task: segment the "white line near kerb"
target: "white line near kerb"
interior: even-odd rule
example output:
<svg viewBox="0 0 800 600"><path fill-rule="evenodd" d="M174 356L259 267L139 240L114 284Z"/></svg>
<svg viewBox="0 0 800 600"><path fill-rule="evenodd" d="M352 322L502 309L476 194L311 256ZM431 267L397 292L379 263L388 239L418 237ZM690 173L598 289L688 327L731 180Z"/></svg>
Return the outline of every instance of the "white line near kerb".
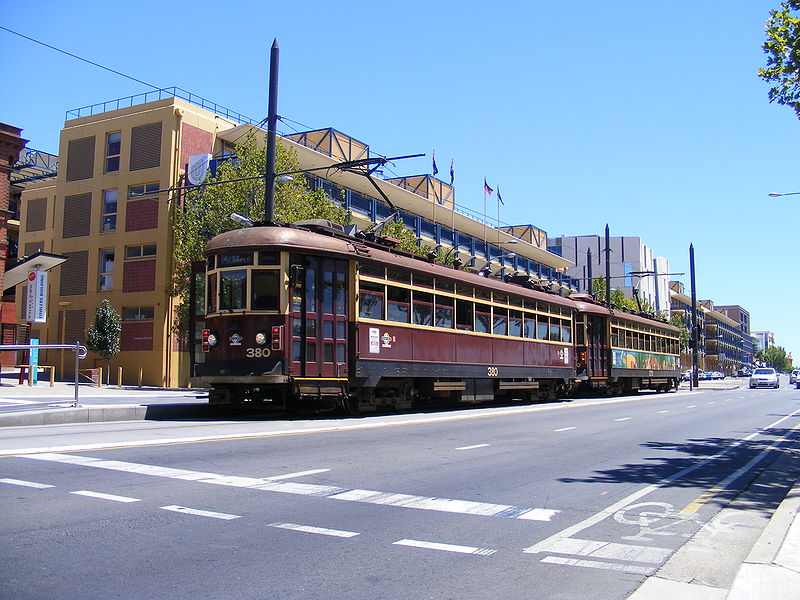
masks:
<svg viewBox="0 0 800 600"><path fill-rule="evenodd" d="M327 536L345 538L351 538L360 535L359 533L355 532L317 527L284 522L277 522L267 525L270 527L288 530Z"/></svg>
<svg viewBox="0 0 800 600"><path fill-rule="evenodd" d="M494 554L497 550L490 549L430 542L408 539L404 539L393 543L395 545L419 548L457 553L487 556Z"/></svg>
<svg viewBox="0 0 800 600"><path fill-rule="evenodd" d="M240 516L236 515L190 508L176 505L171 505L159 507L164 510L197 516L201 516L206 517L224 520L231 520L240 518Z"/></svg>
<svg viewBox="0 0 800 600"><path fill-rule="evenodd" d="M72 491L71 494L118 502L125 503L132 503L141 501L140 499L121 496L103 493L84 490Z"/></svg>
<svg viewBox="0 0 800 600"><path fill-rule="evenodd" d="M562 427L564 428L556 429L555 428L554 432L561 432L568 431L576 429L576 427Z"/></svg>
<svg viewBox="0 0 800 600"><path fill-rule="evenodd" d="M455 448L455 450L468 450L480 448L487 447L490 445L485 443L484 443L482 444L477 444L469 446L464 446Z"/></svg>
<svg viewBox="0 0 800 600"><path fill-rule="evenodd" d="M55 487L54 485L46 484L14 479L8 478L1 478L0 483L2 483L26 487L37 489L45 489Z"/></svg>

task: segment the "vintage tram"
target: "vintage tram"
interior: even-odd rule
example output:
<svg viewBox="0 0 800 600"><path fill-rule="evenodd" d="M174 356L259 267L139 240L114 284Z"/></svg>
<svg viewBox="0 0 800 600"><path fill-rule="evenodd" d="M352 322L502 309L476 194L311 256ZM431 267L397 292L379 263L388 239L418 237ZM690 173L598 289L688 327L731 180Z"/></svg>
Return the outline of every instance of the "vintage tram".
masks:
<svg viewBox="0 0 800 600"><path fill-rule="evenodd" d="M509 282L437 264L395 250L383 240L370 240L346 234L342 227L328 222L314 221L291 225L241 228L218 235L207 243L204 263L196 265L190 293L198 339L192 353L193 383L209 387L211 404L256 404L285 410L299 407L344 408L354 413L386 407L405 409L422 402L484 402L498 397L526 401L563 397L578 389L597 389L610 394L646 389L675 390L678 380L678 330L662 322L615 311L591 302L591 297L567 298L538 289L528 277L513 277Z"/></svg>

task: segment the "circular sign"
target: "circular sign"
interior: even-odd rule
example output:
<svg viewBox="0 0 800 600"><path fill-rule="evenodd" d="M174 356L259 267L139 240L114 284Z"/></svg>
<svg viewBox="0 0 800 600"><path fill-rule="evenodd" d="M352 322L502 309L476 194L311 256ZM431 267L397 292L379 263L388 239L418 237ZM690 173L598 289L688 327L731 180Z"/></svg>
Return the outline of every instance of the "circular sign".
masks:
<svg viewBox="0 0 800 600"><path fill-rule="evenodd" d="M36 273L34 272L30 272L28 277L29 281L34 281L36 277Z"/></svg>

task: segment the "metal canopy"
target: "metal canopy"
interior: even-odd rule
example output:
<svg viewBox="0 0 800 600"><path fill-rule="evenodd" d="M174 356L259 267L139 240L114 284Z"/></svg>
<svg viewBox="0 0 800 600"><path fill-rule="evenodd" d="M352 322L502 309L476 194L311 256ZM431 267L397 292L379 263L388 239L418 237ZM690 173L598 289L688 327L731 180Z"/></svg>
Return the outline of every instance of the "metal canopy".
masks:
<svg viewBox="0 0 800 600"><path fill-rule="evenodd" d="M57 175L58 163L58 157L54 155L30 148L26 148L24 153L12 168L11 183L14 185L55 177Z"/></svg>
<svg viewBox="0 0 800 600"><path fill-rule="evenodd" d="M4 291L22 283L28 279L28 274L33 270L47 271L61 264L67 260L66 256L41 252L37 252L5 272L3 287Z"/></svg>

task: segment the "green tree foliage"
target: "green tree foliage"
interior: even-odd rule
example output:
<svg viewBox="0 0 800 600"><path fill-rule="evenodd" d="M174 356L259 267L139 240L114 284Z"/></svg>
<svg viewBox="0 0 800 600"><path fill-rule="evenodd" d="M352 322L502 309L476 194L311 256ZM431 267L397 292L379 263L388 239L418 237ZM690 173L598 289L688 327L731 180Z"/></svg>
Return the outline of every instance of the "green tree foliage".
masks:
<svg viewBox="0 0 800 600"><path fill-rule="evenodd" d="M770 11L770 16L766 23L766 40L762 46L767 58L767 67L759 69L758 74L763 80L772 85L768 94L770 101L789 106L800 119L800 0L788 0L781 3L779 9Z"/></svg>
<svg viewBox="0 0 800 600"><path fill-rule="evenodd" d="M612 307L625 310L631 312L639 312L639 306L634 298L628 298L620 288L612 288L611 293L611 301ZM598 302L604 303L606 298L606 286L605 279L601 278L595 278L592 282L592 294ZM652 312L652 307L646 300L642 300L642 311L647 312Z"/></svg>
<svg viewBox="0 0 800 600"><path fill-rule="evenodd" d="M779 372L785 372L791 369L791 365L788 360L785 348L773 346L763 352L763 359L767 366L775 368Z"/></svg>
<svg viewBox="0 0 800 600"><path fill-rule="evenodd" d="M121 316L116 312L107 299L103 300L96 312L94 324L88 328L86 345L88 350L98 353L106 362L107 383L110 377L109 368L111 359L120 352L120 339L122 327Z"/></svg>
<svg viewBox="0 0 800 600"><path fill-rule="evenodd" d="M681 315L675 314L669 320L670 324L680 329L679 338L679 343L681 352L687 352L689 348L689 339L690 337L689 330Z"/></svg>

